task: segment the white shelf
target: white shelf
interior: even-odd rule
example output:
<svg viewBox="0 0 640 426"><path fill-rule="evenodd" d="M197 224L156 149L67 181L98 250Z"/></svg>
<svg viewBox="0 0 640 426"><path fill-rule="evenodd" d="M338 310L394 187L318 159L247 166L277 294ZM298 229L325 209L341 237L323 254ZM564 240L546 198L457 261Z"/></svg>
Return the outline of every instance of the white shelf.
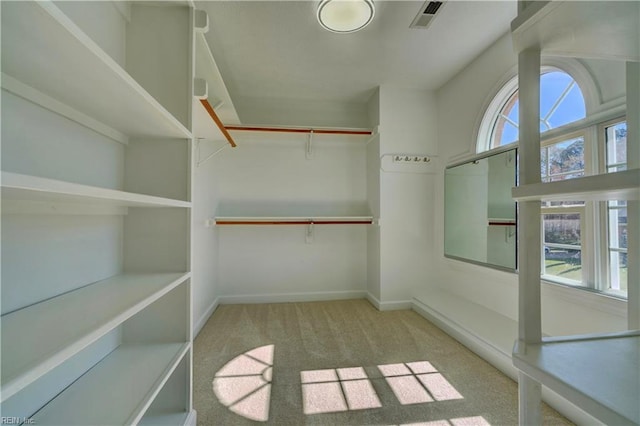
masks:
<svg viewBox="0 0 640 426"><path fill-rule="evenodd" d="M616 200L640 200L640 169L634 169L620 172L589 176L567 180L518 186L512 189L512 196L517 202L541 200L549 201Z"/></svg>
<svg viewBox="0 0 640 426"><path fill-rule="evenodd" d="M583 2L567 1L533 1L511 24L514 48L520 52L531 47L542 47L542 54L576 57L640 61L640 2L634 1L610 2L612 1L588 2L588 8Z"/></svg>
<svg viewBox="0 0 640 426"><path fill-rule="evenodd" d="M640 410L638 400L640 393L640 371L637 366L640 355L640 331L604 335L576 336L560 338L546 338L539 344L525 344L517 341L513 354L514 365L530 377L563 396L606 424L640 424Z"/></svg>
<svg viewBox="0 0 640 426"><path fill-rule="evenodd" d="M167 293L190 277L189 272L163 274L128 274L116 276L78 289L8 314L2 316L2 378L1 397L4 401L111 330Z"/></svg>
<svg viewBox="0 0 640 426"><path fill-rule="evenodd" d="M239 124L240 121L234 106L230 95L226 87L208 44L204 33L200 32L196 32L196 77L206 80L208 85L209 99L212 106L220 105L216 109L216 113L223 123L227 125L232 124Z"/></svg>
<svg viewBox="0 0 640 426"><path fill-rule="evenodd" d="M373 218L365 202L310 202L306 203L278 202L270 202L265 200L260 202L243 202L239 201L223 203L219 207L215 217L216 223L230 224L276 224L297 224L306 225L312 223L316 224L353 223L373 223Z"/></svg>
<svg viewBox="0 0 640 426"><path fill-rule="evenodd" d="M2 29L2 68L3 72L67 105L76 110L80 111L129 136L191 138L191 132L174 117L143 88L118 64L51 2L10 2L2 5L3 24Z"/></svg>
<svg viewBox="0 0 640 426"><path fill-rule="evenodd" d="M77 425L106 425L137 424L172 372L190 347L190 343L171 343L169 344L123 345L111 353L39 411L33 418L36 424Z"/></svg>
<svg viewBox="0 0 640 426"><path fill-rule="evenodd" d="M85 204L124 207L178 207L187 208L191 207L191 202L176 200L109 189L38 177L7 172L2 172L2 200L29 201L57 203Z"/></svg>
<svg viewBox="0 0 640 426"><path fill-rule="evenodd" d="M168 426L185 425L189 415L186 411L181 413L174 413L162 415L146 416L142 418L138 425L141 426L162 426L166 425Z"/></svg>

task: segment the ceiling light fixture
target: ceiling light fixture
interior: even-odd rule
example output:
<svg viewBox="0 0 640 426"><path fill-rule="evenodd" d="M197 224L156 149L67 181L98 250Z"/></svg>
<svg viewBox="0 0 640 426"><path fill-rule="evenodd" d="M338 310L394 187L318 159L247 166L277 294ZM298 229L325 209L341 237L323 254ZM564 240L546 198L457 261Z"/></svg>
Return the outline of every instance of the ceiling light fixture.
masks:
<svg viewBox="0 0 640 426"><path fill-rule="evenodd" d="M319 5L317 11L317 18L320 24L326 29L332 32L341 33L351 33L359 30L363 28L371 22L375 13L375 8L372 0L322 0Z"/></svg>

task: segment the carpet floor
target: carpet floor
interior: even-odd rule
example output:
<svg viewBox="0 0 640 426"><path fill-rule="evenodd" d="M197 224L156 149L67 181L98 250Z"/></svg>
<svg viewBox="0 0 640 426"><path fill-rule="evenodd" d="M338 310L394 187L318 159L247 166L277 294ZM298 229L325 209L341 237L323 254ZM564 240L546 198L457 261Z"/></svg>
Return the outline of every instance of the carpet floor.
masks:
<svg viewBox="0 0 640 426"><path fill-rule="evenodd" d="M434 426L493 425L516 425L518 421L517 384L416 313L409 310L379 312L364 299L324 302L238 305L220 305L194 341L194 403L199 425L238 425L253 424L257 421L273 425L425 425ZM568 420L545 405L543 409L544 425L571 425Z"/></svg>

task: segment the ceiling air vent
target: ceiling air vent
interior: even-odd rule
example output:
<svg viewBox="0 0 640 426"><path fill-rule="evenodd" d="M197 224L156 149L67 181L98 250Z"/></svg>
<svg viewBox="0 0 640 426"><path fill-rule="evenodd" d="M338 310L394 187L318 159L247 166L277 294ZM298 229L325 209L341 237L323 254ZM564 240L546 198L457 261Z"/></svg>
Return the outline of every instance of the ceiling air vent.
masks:
<svg viewBox="0 0 640 426"><path fill-rule="evenodd" d="M435 17L437 12L440 10L444 2L440 1L427 1L421 8L419 13L414 19L410 26L410 28L426 29L431 23Z"/></svg>

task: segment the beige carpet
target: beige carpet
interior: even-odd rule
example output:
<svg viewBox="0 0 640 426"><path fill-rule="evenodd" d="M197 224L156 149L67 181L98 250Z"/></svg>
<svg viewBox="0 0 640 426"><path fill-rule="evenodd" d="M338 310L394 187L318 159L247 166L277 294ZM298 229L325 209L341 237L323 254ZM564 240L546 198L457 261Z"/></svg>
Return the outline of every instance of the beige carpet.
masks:
<svg viewBox="0 0 640 426"><path fill-rule="evenodd" d="M232 425L255 424L249 417L265 420L272 425L375 425L426 424L435 426L454 425L517 425L517 385L511 380L416 313L408 310L379 312L364 299L326 302L245 305L224 305L219 307L194 342L194 403L200 425ZM563 416L544 406L544 423L551 425L571 424Z"/></svg>

